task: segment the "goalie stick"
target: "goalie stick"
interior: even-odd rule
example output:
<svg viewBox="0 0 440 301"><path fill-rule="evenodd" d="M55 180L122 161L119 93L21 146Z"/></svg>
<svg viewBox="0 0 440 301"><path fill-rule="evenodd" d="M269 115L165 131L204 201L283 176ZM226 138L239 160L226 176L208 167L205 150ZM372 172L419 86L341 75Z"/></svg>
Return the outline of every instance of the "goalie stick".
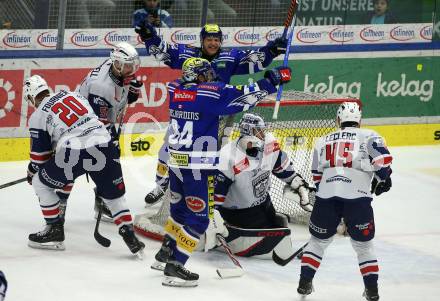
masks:
<svg viewBox="0 0 440 301"><path fill-rule="evenodd" d="M284 266L294 259L303 252L308 243L305 244L295 252L292 255L285 259L283 259L277 255L275 251L273 251L272 258L275 263L279 265Z"/></svg>
<svg viewBox="0 0 440 301"><path fill-rule="evenodd" d="M14 185L20 183L25 182L27 179L27 177L26 177L16 180L0 185L0 189L6 188Z"/></svg>
<svg viewBox="0 0 440 301"><path fill-rule="evenodd" d="M239 277L243 276L245 272L238 260L234 256L224 237L222 235L218 234L216 236L218 241L219 241L228 256L231 260L235 266L235 268L218 268L216 271L220 278L223 279L238 277Z"/></svg>
<svg viewBox="0 0 440 301"><path fill-rule="evenodd" d="M282 37L286 37L289 27L290 29L286 51L283 62L283 67L287 67L289 54L292 40L294 31L295 20L293 20L296 14L297 9L299 5L298 0L291 0L290 6L288 12L286 19L284 23L284 29ZM284 85L280 84L277 92L276 101L272 118L276 120L278 118L278 114L283 87Z"/></svg>
<svg viewBox="0 0 440 301"><path fill-rule="evenodd" d="M102 217L102 213L104 204L104 200L100 199L98 215L96 221L94 233L94 237L97 242L104 247L108 248L111 244L110 240L99 233L99 225ZM126 109L124 109L124 110L121 114L120 118L119 125L115 140L118 141L120 136L123 124L123 119L125 115Z"/></svg>

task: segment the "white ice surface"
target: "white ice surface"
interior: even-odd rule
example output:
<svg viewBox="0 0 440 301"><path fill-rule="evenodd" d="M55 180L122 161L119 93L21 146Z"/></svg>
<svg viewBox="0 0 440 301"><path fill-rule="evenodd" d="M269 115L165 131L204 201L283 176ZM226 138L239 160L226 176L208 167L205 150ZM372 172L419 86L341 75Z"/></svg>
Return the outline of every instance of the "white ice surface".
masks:
<svg viewBox="0 0 440 301"><path fill-rule="evenodd" d="M92 183L87 183L85 177L81 177L76 183L69 201L65 230L66 234L66 252L30 249L27 245L27 235L43 229L43 221L38 202L30 185L23 183L0 190L0 270L4 271L9 282L6 301L42 300L46 301L113 300L183 300L219 300L226 301L301 300L296 291L300 268L298 260L282 268L267 260L239 258L247 273L241 278L220 280L215 272L216 267L233 266L225 254L219 252L195 253L188 262L187 268L200 274L199 286L195 288L170 288L161 286L162 274L149 268L155 253L160 246L158 242L142 239L147 244L143 262L133 257L117 233L116 225L102 224L101 233L113 241L109 249L98 246L93 237L94 224ZM376 227L375 245L380 267L380 276L379 280L381 300L440 300L440 146L390 148L394 157L393 172L393 186L391 191L375 199L374 204ZM355 255L347 238L338 237L327 250L322 264L314 280L315 292L304 300L364 300L361 296L363 286ZM123 159L123 166L129 206L134 214L144 213L143 197L154 186L155 158L147 157L135 159ZM27 162L0 163L0 184L25 176ZM293 225L294 246L299 247L309 239L307 229Z"/></svg>

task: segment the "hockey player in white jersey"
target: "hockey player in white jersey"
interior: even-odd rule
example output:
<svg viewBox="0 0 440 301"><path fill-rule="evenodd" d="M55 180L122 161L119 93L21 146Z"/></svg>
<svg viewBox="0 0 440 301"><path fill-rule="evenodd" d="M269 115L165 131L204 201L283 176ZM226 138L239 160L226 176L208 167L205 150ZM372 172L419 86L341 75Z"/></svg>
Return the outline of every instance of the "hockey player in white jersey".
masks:
<svg viewBox="0 0 440 301"><path fill-rule="evenodd" d="M113 143L119 148L119 133L115 125L118 121L124 115L123 113L127 106L138 99L140 88L143 85L141 81L136 80L135 74L139 68L140 62L138 54L135 48L127 43L123 42L116 45L110 54L110 58L105 61L98 67L92 70L82 82L76 91L88 100L91 107L100 120L105 126L109 132ZM102 205L103 213L102 220L109 222L113 220L107 207L102 201L95 188L95 210L97 216L98 208ZM64 208L69 195L70 191L59 191L58 193L62 200L61 203ZM123 121L121 119L118 126L121 127Z"/></svg>
<svg viewBox="0 0 440 301"><path fill-rule="evenodd" d="M337 112L337 122L339 129L317 140L314 149L312 168L312 172L315 184L317 188L316 199L311 216L309 226L311 237L302 257L300 280L297 290L300 295L309 295L313 290L312 280L321 263L325 250L331 242L342 217L344 219L353 249L357 254L359 267L365 287L364 296L369 301L379 300L378 287L378 275L379 267L372 242L375 232L374 214L371 204L373 194L379 195L391 189L391 167L392 157L387 148L383 138L373 130L359 128L361 120L361 111L359 105L354 102L346 102L341 104Z"/></svg>
<svg viewBox="0 0 440 301"><path fill-rule="evenodd" d="M30 161L28 168L28 181L33 187L39 199L40 206L47 225L44 230L29 235L28 245L33 248L64 250L64 222L60 215L60 199L56 193L56 189L71 189L74 179L87 172L95 183L97 187L97 193L102 197L112 214L114 222L118 227L120 234L132 253L138 253L146 246L134 236L132 217L124 199L125 189L120 163L116 160L119 156L119 151L111 141L110 134L99 120L87 100L79 94L74 92L62 91L51 95L46 81L37 74L26 80L24 87L24 98L30 102L36 109L29 119L29 126L31 141Z"/></svg>
<svg viewBox="0 0 440 301"><path fill-rule="evenodd" d="M294 170L293 163L285 152L281 150L280 145L271 132L266 132L266 126L262 117L253 113L245 113L241 119L239 125L240 137L223 146L220 153L219 173L216 177L214 197L216 207L220 213L214 216L218 219L209 225L206 235L205 250L216 246L216 233L229 233L226 239L233 252L242 256L253 256L258 255L271 258L273 249L281 257L286 258L293 254L287 217L276 212L270 197L269 192L271 183L270 176L273 175L284 182L289 189L298 192L303 208L310 210L308 194L309 190L307 182ZM222 217L226 222L228 231L224 231Z"/></svg>

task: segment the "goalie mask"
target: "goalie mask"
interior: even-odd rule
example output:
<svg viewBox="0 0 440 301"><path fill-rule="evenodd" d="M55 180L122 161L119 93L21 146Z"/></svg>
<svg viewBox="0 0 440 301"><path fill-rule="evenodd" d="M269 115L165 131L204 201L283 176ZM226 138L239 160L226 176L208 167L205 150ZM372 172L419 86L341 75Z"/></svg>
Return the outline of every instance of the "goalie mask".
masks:
<svg viewBox="0 0 440 301"><path fill-rule="evenodd" d="M256 156L259 151L263 149L265 140L265 132L266 126L263 118L257 114L251 113L245 113L241 119L239 125L240 136L239 141L239 145L248 155L252 156Z"/></svg>
<svg viewBox="0 0 440 301"><path fill-rule="evenodd" d="M36 99L39 94L45 91L50 94L49 89L49 88L46 81L40 76L38 75L33 75L26 80L23 89L23 96L26 100L31 102L33 106L38 107L41 101Z"/></svg>
<svg viewBox="0 0 440 301"><path fill-rule="evenodd" d="M217 76L209 61L205 59L201 58L196 58L188 58L184 63L182 67L182 77L183 81L188 82L211 82L216 80ZM203 75L204 79L198 77Z"/></svg>
<svg viewBox="0 0 440 301"><path fill-rule="evenodd" d="M115 48L111 52L110 57L112 61L114 68L118 71L120 76L127 77L136 73L139 68L140 64L140 60L137 52L135 48L131 45L125 42L120 42L122 43L117 44Z"/></svg>
<svg viewBox="0 0 440 301"><path fill-rule="evenodd" d="M343 123L349 122L350 123L355 123L360 124L361 116L362 115L360 106L355 102L343 102L339 107L337 113L337 124L340 128L341 127Z"/></svg>

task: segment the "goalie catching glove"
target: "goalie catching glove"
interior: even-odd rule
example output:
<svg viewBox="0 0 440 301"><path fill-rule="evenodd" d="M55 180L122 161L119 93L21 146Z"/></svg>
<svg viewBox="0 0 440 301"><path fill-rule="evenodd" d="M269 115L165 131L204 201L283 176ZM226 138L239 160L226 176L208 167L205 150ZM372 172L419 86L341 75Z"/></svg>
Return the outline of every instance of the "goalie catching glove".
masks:
<svg viewBox="0 0 440 301"><path fill-rule="evenodd" d="M211 219L207 229L205 233L205 242L204 251L206 252L211 249L219 245L217 242L217 238L216 235L219 234L224 237L228 237L229 233L224 223L224 220L218 210L214 209L214 211L213 218Z"/></svg>
<svg viewBox="0 0 440 301"><path fill-rule="evenodd" d="M297 194L300 199L300 205L302 209L308 212L311 212L314 206L310 203L309 196L310 189L308 184L301 176L297 174L292 180L290 184L285 185L283 191L283 195L285 199L291 200L295 200Z"/></svg>

